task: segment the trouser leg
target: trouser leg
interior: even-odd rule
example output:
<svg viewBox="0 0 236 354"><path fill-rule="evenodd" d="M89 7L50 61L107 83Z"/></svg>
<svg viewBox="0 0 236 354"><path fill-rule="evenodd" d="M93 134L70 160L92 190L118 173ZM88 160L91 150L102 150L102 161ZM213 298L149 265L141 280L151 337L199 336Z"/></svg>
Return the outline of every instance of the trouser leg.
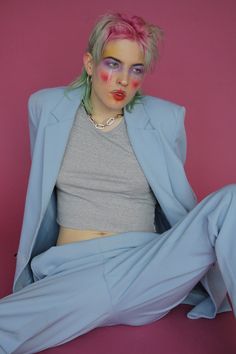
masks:
<svg viewBox="0 0 236 354"><path fill-rule="evenodd" d="M113 304L116 308L120 323L137 325L153 321L161 317L178 304L182 302L187 295L217 259L226 285L236 314L236 185L230 185L210 195L200 203L180 222L161 236L149 242L145 245L107 260L105 272L107 281L109 285L113 300Z"/></svg>
<svg viewBox="0 0 236 354"><path fill-rule="evenodd" d="M164 315L172 308L181 302L217 259L236 313L236 291L235 287L236 271L236 239L235 234L236 186L229 186L207 197L187 215L184 219L163 235L157 235L153 233L129 233L97 240L78 243L76 247L80 249L85 244L90 253L91 245L100 246L99 253L95 256L93 251L84 258L76 255L73 259L68 253L68 262L63 261L55 255L53 269L50 262L44 278L22 290L0 301L0 353L34 353L49 347L66 342L96 327L109 324L124 323L138 325L156 320ZM139 235L148 240L138 245L126 247L130 239L139 239ZM66 256L66 249L74 250L75 245L61 246L49 250L46 254L62 249ZM121 247L116 247L118 239ZM45 275L39 273L39 279ZM107 248L110 243L112 247ZM44 258L40 256L39 260Z"/></svg>
<svg viewBox="0 0 236 354"><path fill-rule="evenodd" d="M108 316L110 309L110 300L104 280L103 275L103 266L101 263L101 257L97 256L90 261L90 256L87 261L82 259L81 261L76 260L62 264L54 265L54 271L48 270L49 275L18 292L11 295L5 298L0 301L0 349L0 353L20 353L24 354L37 352L50 347L64 343L90 330L103 324ZM60 247L52 251L56 252Z"/></svg>

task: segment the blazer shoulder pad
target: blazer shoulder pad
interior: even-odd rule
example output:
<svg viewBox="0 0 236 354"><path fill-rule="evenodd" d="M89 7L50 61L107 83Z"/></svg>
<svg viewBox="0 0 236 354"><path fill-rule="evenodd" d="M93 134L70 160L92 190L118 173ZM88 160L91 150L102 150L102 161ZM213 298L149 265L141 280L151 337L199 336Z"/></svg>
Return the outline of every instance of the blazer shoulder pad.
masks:
<svg viewBox="0 0 236 354"><path fill-rule="evenodd" d="M166 131L171 135L173 134L176 128L176 124L182 124L184 119L185 112L185 108L177 104L163 99L150 96L145 96L142 101L146 112L150 119L151 124L155 128L161 128Z"/></svg>
<svg viewBox="0 0 236 354"><path fill-rule="evenodd" d="M175 103L159 98L151 96L144 96L142 101L144 105L144 108L149 116L153 125L160 124L167 124L176 123L176 121L179 117L183 117L183 115L185 112L185 108Z"/></svg>
<svg viewBox="0 0 236 354"><path fill-rule="evenodd" d="M57 87L55 88L48 88L37 91L30 95L29 100L29 105L30 107L35 106L48 106L48 105L52 107L54 105L62 98L65 92L66 87Z"/></svg>

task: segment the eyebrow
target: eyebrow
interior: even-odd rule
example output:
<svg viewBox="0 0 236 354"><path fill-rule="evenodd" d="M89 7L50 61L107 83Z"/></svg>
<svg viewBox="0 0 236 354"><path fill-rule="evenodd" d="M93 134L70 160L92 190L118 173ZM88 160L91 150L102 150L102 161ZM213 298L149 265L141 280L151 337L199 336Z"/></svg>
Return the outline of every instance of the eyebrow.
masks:
<svg viewBox="0 0 236 354"><path fill-rule="evenodd" d="M122 61L114 57L110 56L102 58L105 59L112 59L122 64ZM132 66L144 66L144 64L142 63L137 63L135 64L130 65Z"/></svg>

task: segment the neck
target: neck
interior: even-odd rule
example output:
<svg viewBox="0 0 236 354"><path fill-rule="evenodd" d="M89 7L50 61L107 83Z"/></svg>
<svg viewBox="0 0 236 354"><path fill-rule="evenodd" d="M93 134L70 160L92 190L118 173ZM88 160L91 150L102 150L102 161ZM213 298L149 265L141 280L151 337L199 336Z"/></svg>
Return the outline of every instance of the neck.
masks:
<svg viewBox="0 0 236 354"><path fill-rule="evenodd" d="M116 111L98 111L93 110L92 115L93 118L96 122L101 123L102 123L112 117L114 117L114 118L119 114L123 114L122 110Z"/></svg>
<svg viewBox="0 0 236 354"><path fill-rule="evenodd" d="M91 114L94 120L98 123L102 123L108 119L112 117L116 117L116 115L121 114L123 114L123 109L119 109L115 110L116 109L110 109L102 104L101 103L93 94L93 91L91 94L90 100L91 99L92 110Z"/></svg>
<svg viewBox="0 0 236 354"><path fill-rule="evenodd" d="M103 110L96 110L96 112L95 114L93 109L93 112L91 114L87 112L86 108L84 107L87 113L96 123L101 124L106 123L108 119L113 118L117 118L121 119L123 117L124 113L123 114L123 109L118 111L113 111L107 110L109 111Z"/></svg>

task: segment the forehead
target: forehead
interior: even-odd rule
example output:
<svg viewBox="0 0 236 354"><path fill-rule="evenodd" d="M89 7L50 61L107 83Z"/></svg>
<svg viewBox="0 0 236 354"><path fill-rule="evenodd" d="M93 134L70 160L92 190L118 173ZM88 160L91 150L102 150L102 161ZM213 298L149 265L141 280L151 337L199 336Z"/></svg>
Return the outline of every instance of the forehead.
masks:
<svg viewBox="0 0 236 354"><path fill-rule="evenodd" d="M123 63L130 65L140 63L144 64L144 54L142 49L140 45L135 41L130 40L126 39L115 39L117 40L112 40L107 43L103 51L102 55L102 59L106 57L113 57L119 60Z"/></svg>

